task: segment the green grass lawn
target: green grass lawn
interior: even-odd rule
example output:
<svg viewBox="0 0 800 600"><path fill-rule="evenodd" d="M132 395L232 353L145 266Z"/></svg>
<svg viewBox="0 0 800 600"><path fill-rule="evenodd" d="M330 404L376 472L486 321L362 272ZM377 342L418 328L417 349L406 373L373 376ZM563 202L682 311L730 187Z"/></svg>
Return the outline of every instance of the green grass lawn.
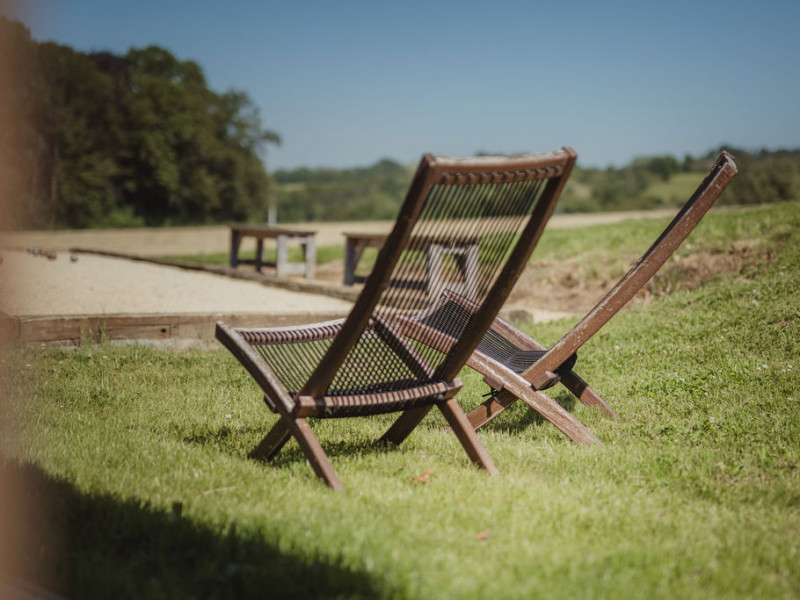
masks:
<svg viewBox="0 0 800 600"><path fill-rule="evenodd" d="M800 208L797 202L743 211L712 211L681 252L724 252L733 241L750 240L768 260L736 275L722 274L699 289L669 295L621 313L581 350L577 369L621 416L612 422L558 390L555 397L603 440L605 447L579 448L523 406L515 405L478 433L501 473L493 478L473 468L441 417L432 414L398 449L378 449L371 444L388 427L392 416L313 423L346 489L338 495L319 482L292 442L272 464L257 463L245 457L275 419L262 405L256 386L228 352L215 350L172 351L138 346L88 346L73 350L19 348L3 357L2 462L6 477L17 479L26 492L25 513L38 525L19 542L11 567L14 574L32 578L36 562L42 584L71 598L145 597L532 598L798 598L800 587ZM650 221L549 233L536 255L603 261L645 247L664 223ZM467 410L479 403L485 389L478 376L465 372L466 388L458 398ZM572 322L532 326L534 337L552 344ZM427 484L411 481L431 469Z"/></svg>

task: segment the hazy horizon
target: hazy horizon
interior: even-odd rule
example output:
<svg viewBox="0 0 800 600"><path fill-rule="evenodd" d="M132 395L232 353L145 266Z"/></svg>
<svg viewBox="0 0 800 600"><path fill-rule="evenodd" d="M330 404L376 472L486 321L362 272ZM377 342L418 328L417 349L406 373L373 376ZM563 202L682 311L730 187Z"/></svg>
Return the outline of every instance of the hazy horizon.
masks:
<svg viewBox="0 0 800 600"><path fill-rule="evenodd" d="M283 145L267 149L268 169L361 167L387 158L403 163L415 163L423 152L451 155L548 151L568 144L577 150L581 167L623 166L636 157L667 154L700 156L724 143L750 150L800 147L800 39L800 3L778 0L755 3L678 2L651 6L638 2L574 3L558 6L523 2L408 2L404 3L236 2L143 0L132 5L95 0L31 0L23 11L4 8L4 15L24 21L37 41L55 41L85 52L108 51L123 55L130 47L163 46L182 60L194 60L202 67L213 90L243 89L258 107L264 126L282 135Z"/></svg>

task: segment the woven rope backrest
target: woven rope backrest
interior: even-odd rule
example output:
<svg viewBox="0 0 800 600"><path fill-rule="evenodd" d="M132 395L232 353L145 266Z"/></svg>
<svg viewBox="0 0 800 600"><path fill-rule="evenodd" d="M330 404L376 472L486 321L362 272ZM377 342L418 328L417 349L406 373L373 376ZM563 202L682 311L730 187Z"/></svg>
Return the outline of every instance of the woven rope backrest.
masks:
<svg viewBox="0 0 800 600"><path fill-rule="evenodd" d="M396 224L348 321L363 323L352 344L332 345L324 360L335 362L336 369L326 379L324 392L333 395L397 389L455 376L481 338L509 293L550 215L576 157L570 149L554 153L504 158L453 159L426 157ZM434 350L435 344L414 344L396 326L396 314L413 314L436 302L445 293L454 293L487 310L470 319L451 323L447 329L463 340L458 360Z"/></svg>

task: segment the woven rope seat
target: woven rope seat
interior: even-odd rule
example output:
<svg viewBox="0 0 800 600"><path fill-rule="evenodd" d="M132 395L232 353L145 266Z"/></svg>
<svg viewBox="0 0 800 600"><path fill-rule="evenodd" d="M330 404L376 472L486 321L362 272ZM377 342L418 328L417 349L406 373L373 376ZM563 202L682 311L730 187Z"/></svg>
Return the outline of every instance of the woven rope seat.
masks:
<svg viewBox="0 0 800 600"><path fill-rule="evenodd" d="M494 326L490 328L474 350L517 373L522 373L545 355L546 350L527 350L519 347L505 337ZM458 301L452 294L446 294L435 306L415 318L418 322L445 334L455 340L463 334L472 313L464 300ZM574 353L555 369L556 377L548 382L541 390L547 389L557 384L560 380L560 376L572 370L577 360L577 353Z"/></svg>
<svg viewBox="0 0 800 600"><path fill-rule="evenodd" d="M380 328L374 321L369 323L363 334L363 345L369 348L369 353L351 354L324 395L314 400L314 409L309 403L304 411L320 418L341 418L395 412L438 401L451 388L444 383L427 381L419 375L430 375L411 368L379 333ZM341 329L345 319L341 319L304 328L240 329L242 336L271 367L290 395L297 395L305 382L328 350L331 341ZM267 399L267 403L272 412L277 412L276 406ZM357 379L348 375L359 373ZM371 372L376 374L373 379L368 376Z"/></svg>

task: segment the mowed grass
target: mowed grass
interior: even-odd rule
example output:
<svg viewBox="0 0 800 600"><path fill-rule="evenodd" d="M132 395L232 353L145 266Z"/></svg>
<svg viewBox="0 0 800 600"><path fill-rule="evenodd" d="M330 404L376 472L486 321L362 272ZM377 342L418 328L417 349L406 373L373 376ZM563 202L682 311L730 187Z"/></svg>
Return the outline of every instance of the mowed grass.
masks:
<svg viewBox="0 0 800 600"><path fill-rule="evenodd" d="M554 396L604 441L604 447L579 448L519 403L478 433L501 472L493 478L473 468L441 417L433 414L397 449L379 449L373 445L392 418L316 421L313 425L346 489L333 494L318 481L293 442L270 465L252 461L246 455L276 418L264 408L255 385L228 352L198 349L173 351L137 346L94 346L71 350L19 348L4 357L3 458L5 474L26 491L24 510L37 526L17 542L12 572L30 578L37 563L41 583L72 598L149 597L532 598L797 598L800 593L800 305L800 202L743 211L713 211L688 242L694 249L723 252L734 241L748 239L771 258L742 274L720 276L697 290L673 294L622 312L581 350L577 369L621 415L613 422L557 389ZM603 260L628 246L607 228L587 228L541 250ZM458 398L467 410L479 403L486 388L477 375L465 371L466 388ZM617 226L644 247L663 223L641 222ZM536 338L552 344L573 322L563 321L531 327ZM430 470L426 484L413 481Z"/></svg>

